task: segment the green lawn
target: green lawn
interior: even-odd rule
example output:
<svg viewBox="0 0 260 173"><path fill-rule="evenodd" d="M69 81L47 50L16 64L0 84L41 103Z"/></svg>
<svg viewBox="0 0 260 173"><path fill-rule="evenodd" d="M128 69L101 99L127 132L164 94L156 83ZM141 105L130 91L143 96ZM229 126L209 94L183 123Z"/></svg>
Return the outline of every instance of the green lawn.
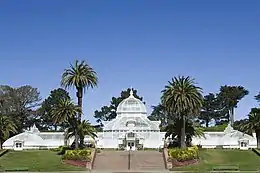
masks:
<svg viewBox="0 0 260 173"><path fill-rule="evenodd" d="M238 150L212 149L207 149L203 150L200 150L200 163L193 165L183 167L175 168L171 169L173 170L194 171L204 172L207 171L212 171L213 167L220 166L228 165L231 166L238 166L241 171L254 171L259 169L260 171L260 157L251 150L245 151Z"/></svg>
<svg viewBox="0 0 260 173"><path fill-rule="evenodd" d="M45 150L28 150L26 151L10 151L1 157L0 158L0 166L4 167L4 169L17 169L26 168L26 167L31 171L47 171L45 172L52 171L76 171L85 170L85 168L80 167L76 167L62 163L61 160L60 156L56 155L56 152Z"/></svg>

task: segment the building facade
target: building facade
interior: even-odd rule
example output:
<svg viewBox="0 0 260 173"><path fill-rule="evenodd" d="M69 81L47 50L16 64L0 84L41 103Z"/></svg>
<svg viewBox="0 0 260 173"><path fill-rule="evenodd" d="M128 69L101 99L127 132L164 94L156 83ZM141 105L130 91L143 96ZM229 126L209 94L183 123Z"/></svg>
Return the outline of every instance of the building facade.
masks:
<svg viewBox="0 0 260 173"><path fill-rule="evenodd" d="M93 139L86 135L84 140L86 143L91 142L95 143L97 148L106 148L128 150L135 150L149 148L153 148L157 149L163 147L165 142L169 142L172 138L165 139L165 132L160 132L160 121L150 121L147 117L147 112L146 107L142 101L134 97L132 89L131 89L130 96L122 101L117 108L116 112L117 114L116 118L111 121L104 122L103 132L97 132L97 138ZM251 136L233 129L230 124L229 124L223 132L204 132L204 137L193 137L191 142L195 145L201 145L202 148L235 148L240 149L257 148L257 142L255 133ZM3 143L3 148L8 149L20 150L27 149L35 149L56 148L64 144L64 132L40 132L35 125L29 130L10 138ZM73 137L67 141L69 145L74 141Z"/></svg>

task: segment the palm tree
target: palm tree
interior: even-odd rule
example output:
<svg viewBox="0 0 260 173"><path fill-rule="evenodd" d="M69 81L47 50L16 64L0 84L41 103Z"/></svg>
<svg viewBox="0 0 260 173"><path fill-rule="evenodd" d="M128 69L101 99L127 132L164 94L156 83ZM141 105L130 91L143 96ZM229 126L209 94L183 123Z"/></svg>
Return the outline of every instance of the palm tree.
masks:
<svg viewBox="0 0 260 173"><path fill-rule="evenodd" d="M186 119L185 124L185 133L186 138L185 143L189 145L191 145L192 139L193 136L198 137L204 137L205 139L204 130L204 129L195 123L190 120L191 119ZM165 127L164 131L166 132L165 137L165 138L173 136L172 137L178 136L177 137L177 142L179 147L181 136L181 132L182 122L180 122L181 120L177 117L172 117L172 118L170 121L169 125Z"/></svg>
<svg viewBox="0 0 260 173"><path fill-rule="evenodd" d="M70 126L68 129L68 137L71 137L75 135L74 127L75 128L77 128L77 131L80 138L80 146L83 147L84 145L84 137L87 135L93 138L94 140L96 136L96 130L94 126L92 126L88 120L84 120L76 127Z"/></svg>
<svg viewBox="0 0 260 173"><path fill-rule="evenodd" d="M239 129L244 132L248 134L252 135L253 132L255 132L257 141L257 148L260 148L260 108L252 108L248 116L248 119L246 119L239 125Z"/></svg>
<svg viewBox="0 0 260 173"><path fill-rule="evenodd" d="M71 87L75 87L77 91L76 95L78 99L78 105L82 110L82 104L83 92L90 87L93 88L97 86L98 80L97 75L93 68L92 68L84 61L79 62L77 59L74 65L70 64L70 68L64 70L61 81L61 86L65 87L65 89L67 89ZM78 114L78 120L81 121L81 114Z"/></svg>
<svg viewBox="0 0 260 173"><path fill-rule="evenodd" d="M173 80L168 82L170 83L164 87L166 88L162 91L163 94L161 100L162 98L162 104L166 107L167 111L171 113L173 115L177 115L180 119L182 124L181 129L181 148L186 148L185 139L185 129L186 119L185 121L186 116L197 115L200 113L203 101L202 90L202 89L195 84L194 79L193 79L189 77L179 76L180 77L175 77L171 79Z"/></svg>
<svg viewBox="0 0 260 173"><path fill-rule="evenodd" d="M51 109L51 113L54 123L67 123L71 126L76 127L78 126L77 114L81 114L82 113L82 109L79 106L74 104L70 99L60 99L57 104ZM77 128L74 128L75 133L75 140L76 142L75 147L78 148L78 141L79 137L78 135Z"/></svg>
<svg viewBox="0 0 260 173"><path fill-rule="evenodd" d="M17 133L17 126L15 124L9 117L0 115L0 149L2 149L2 144L5 140L9 138L11 132L12 133Z"/></svg>

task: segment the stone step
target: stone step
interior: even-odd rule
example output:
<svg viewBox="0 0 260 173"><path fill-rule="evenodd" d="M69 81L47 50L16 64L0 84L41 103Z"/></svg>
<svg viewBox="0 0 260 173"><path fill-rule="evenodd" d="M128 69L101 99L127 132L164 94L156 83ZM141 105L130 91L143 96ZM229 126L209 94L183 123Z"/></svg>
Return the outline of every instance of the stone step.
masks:
<svg viewBox="0 0 260 173"><path fill-rule="evenodd" d="M162 154L158 151L139 151L131 153L131 169L136 170L165 170L164 162Z"/></svg>
<svg viewBox="0 0 260 173"><path fill-rule="evenodd" d="M130 170L146 170L144 171L151 170L165 170L165 168L162 153L161 153L157 151L133 151L135 152L130 152ZM127 170L129 165L129 152L121 151L104 151L105 150L102 151L96 155L96 157L93 168L95 170Z"/></svg>
<svg viewBox="0 0 260 173"><path fill-rule="evenodd" d="M98 153L96 156L94 163L93 169L96 170L127 170L128 168L128 153L123 151L104 151L104 150L100 152L102 153Z"/></svg>

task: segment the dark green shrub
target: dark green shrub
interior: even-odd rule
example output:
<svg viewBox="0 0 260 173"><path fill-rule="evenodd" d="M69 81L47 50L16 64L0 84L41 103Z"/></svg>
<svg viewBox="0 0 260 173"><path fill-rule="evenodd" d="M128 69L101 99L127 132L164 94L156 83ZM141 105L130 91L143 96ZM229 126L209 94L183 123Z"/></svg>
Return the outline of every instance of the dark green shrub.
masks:
<svg viewBox="0 0 260 173"><path fill-rule="evenodd" d="M60 146L59 149L60 149L57 154L60 155L61 155L65 154L66 150L70 150L70 147L66 146Z"/></svg>
<svg viewBox="0 0 260 173"><path fill-rule="evenodd" d="M60 150L60 148L52 148L48 150L55 152L59 152Z"/></svg>
<svg viewBox="0 0 260 173"><path fill-rule="evenodd" d="M168 150L169 157L172 159L175 159L180 162L191 160L198 159L198 147L196 146L192 146L194 147L189 147L186 149L177 148L173 148Z"/></svg>
<svg viewBox="0 0 260 173"><path fill-rule="evenodd" d="M66 150L65 154L62 157L62 159L67 160L76 160L89 161L91 156L91 150L87 149L79 149L77 150Z"/></svg>

